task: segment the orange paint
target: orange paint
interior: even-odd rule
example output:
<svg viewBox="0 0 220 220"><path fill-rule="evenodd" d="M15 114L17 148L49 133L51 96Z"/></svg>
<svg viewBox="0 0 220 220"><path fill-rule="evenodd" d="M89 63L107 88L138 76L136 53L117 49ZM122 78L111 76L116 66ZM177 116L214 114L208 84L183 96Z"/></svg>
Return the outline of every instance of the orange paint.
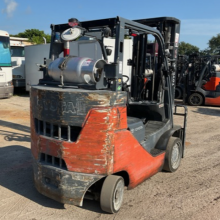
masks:
<svg viewBox="0 0 220 220"><path fill-rule="evenodd" d="M129 188L133 188L134 187L159 171L164 162L165 153L162 154L156 157L151 156L138 142L127 128L127 111L126 107L108 107L106 108L95 108L89 111L85 120L80 134L76 142L70 142L58 140L36 134L33 117L31 117L31 144L32 153L35 159L38 159L39 153L43 153L61 158L65 161L68 171L92 174L100 174L107 175L121 171L127 171L130 179Z"/></svg>
<svg viewBox="0 0 220 220"><path fill-rule="evenodd" d="M209 81L203 86L204 89L208 91L216 91L216 87L218 86L220 82L220 78L216 77L211 77Z"/></svg>
<svg viewBox="0 0 220 220"><path fill-rule="evenodd" d="M206 96L205 101L205 105L209 105L220 106L220 95L219 97L213 98L207 98Z"/></svg>
<svg viewBox="0 0 220 220"><path fill-rule="evenodd" d="M105 175L112 173L113 167L114 141L114 131L116 130L127 129L126 107L117 107L113 108L109 107L110 108L98 108L90 110L87 116L77 142L72 142L62 141L39 135L35 133L34 128L34 122L33 117L31 126L32 128L32 152L35 158L37 159L40 152L64 159L66 163L68 170L78 172L86 173L107 174Z"/></svg>
<svg viewBox="0 0 220 220"><path fill-rule="evenodd" d="M125 131L115 132L115 140L114 163L114 168L113 172L115 173L121 171L127 171L129 175L130 182L128 187L129 189L133 188L142 182L146 179L157 173L164 164L165 152L156 157L151 156L139 143L133 136L130 131L126 130Z"/></svg>

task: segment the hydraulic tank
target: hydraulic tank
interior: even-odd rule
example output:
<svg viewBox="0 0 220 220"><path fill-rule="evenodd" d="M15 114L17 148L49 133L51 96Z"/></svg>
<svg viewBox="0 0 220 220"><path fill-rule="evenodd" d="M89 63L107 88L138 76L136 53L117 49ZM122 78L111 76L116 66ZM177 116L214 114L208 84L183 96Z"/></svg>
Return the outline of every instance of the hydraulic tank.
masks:
<svg viewBox="0 0 220 220"><path fill-rule="evenodd" d="M65 83L88 84L96 84L99 80L101 76L103 68L106 63L104 60L98 59L100 60L95 60L85 57L69 57L67 58L58 58L49 64L48 71L49 76L53 78L52 79L56 81L60 81L61 80L61 76L63 76L63 82Z"/></svg>

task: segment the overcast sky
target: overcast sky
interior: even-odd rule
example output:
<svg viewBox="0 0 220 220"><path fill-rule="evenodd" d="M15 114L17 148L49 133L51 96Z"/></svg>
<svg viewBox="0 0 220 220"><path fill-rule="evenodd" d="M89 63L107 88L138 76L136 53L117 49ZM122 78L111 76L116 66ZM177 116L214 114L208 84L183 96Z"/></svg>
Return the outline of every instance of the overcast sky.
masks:
<svg viewBox="0 0 220 220"><path fill-rule="evenodd" d="M21 0L0 0L0 29L8 31L11 34L16 34L20 32L24 32L27 29L35 29L44 30L45 33L50 34L50 24L56 24L67 23L69 18L74 17L82 21L89 20L100 19L118 16L130 19L136 19L158 17L166 16L175 17L181 20L181 27L180 40L197 46L201 49L204 49L208 47L208 41L212 36L216 36L220 31L220 0L211 0L207 1L201 0L186 0L182 1L172 0L159 0L155 1L141 0L102 0L104 1L96 0L65 1L57 0L37 0L33 1Z"/></svg>

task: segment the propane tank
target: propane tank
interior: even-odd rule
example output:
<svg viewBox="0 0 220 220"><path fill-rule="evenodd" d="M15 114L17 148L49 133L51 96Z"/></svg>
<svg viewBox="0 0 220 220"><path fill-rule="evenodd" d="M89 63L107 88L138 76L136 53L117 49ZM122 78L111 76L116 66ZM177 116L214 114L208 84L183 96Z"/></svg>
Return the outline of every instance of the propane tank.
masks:
<svg viewBox="0 0 220 220"><path fill-rule="evenodd" d="M105 61L101 59L97 60L89 59L91 58L81 57L68 57L64 58L58 58L49 64L48 71L49 76L53 78L52 79L56 81L60 81L62 76L62 83L87 84L93 85L98 82L101 76L103 68L106 63Z"/></svg>

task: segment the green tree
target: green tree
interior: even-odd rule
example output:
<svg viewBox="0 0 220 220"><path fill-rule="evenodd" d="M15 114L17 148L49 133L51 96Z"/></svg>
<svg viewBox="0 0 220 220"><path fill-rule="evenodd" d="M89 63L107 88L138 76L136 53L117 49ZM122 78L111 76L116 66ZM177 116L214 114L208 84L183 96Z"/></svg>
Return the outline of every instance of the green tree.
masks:
<svg viewBox="0 0 220 220"><path fill-rule="evenodd" d="M182 42L179 43L179 54L184 55L189 55L195 53L199 53L199 48L195 46L188 43L186 43L182 41Z"/></svg>
<svg viewBox="0 0 220 220"><path fill-rule="evenodd" d="M37 29L28 29L23 32L19 33L16 35L10 35L16 37L27 38L34 44L40 44L44 43L44 41L43 37L46 38L47 43L51 42L50 41L50 35L44 33L44 31L41 31Z"/></svg>
<svg viewBox="0 0 220 220"><path fill-rule="evenodd" d="M217 36L213 36L209 41L208 43L210 51L212 52L210 53L214 53L219 50L220 46L220 34L217 34Z"/></svg>

